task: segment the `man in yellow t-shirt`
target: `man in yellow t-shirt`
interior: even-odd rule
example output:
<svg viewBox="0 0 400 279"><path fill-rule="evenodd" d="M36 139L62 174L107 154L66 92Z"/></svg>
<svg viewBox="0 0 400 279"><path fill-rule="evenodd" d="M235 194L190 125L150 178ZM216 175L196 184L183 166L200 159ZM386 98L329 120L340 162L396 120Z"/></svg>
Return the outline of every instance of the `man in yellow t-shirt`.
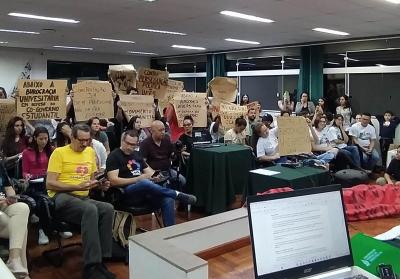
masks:
<svg viewBox="0 0 400 279"><path fill-rule="evenodd" d="M106 190L110 186L109 182L94 180L94 174L97 169L96 165L95 152L90 146L91 141L90 130L89 126L82 124L77 124L72 129L71 144L54 150L49 160L46 184L49 196L54 199L55 205L55 209L59 218L67 222L80 225L83 245L83 257L84 263L83 278L115 278L115 275L110 272L103 263L103 258L111 257L112 240L113 207L111 204L93 200L88 197L89 190L96 187L99 187Z"/></svg>

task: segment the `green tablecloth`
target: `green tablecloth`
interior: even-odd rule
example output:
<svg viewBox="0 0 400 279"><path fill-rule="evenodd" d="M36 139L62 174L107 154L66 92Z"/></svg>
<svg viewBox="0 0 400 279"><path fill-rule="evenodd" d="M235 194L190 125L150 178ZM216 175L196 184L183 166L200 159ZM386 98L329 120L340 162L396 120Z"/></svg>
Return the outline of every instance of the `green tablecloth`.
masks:
<svg viewBox="0 0 400 279"><path fill-rule="evenodd" d="M279 174L272 175L270 176L258 174L250 172L248 194L250 195L254 195L258 192L263 192L269 189L283 187L290 187L294 189L297 189L313 187L322 186L331 184L330 176L328 171L320 169L309 167L303 167L294 169L280 166L276 165L265 169L279 172Z"/></svg>
<svg viewBox="0 0 400 279"><path fill-rule="evenodd" d="M187 183L188 191L196 195L198 200L196 206L202 207L207 214L214 214L224 212L235 199L235 194L243 194L247 187L248 179L248 171L252 168L254 160L251 150L247 147L239 145L222 145L218 147L204 148L194 148L191 153L188 169L187 178Z"/></svg>

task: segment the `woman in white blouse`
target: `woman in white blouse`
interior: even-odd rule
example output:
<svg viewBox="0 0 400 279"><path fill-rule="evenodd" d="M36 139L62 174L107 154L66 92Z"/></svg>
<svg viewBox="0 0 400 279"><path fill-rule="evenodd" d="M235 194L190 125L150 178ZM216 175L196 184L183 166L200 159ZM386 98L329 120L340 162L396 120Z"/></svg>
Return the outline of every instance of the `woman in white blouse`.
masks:
<svg viewBox="0 0 400 279"><path fill-rule="evenodd" d="M343 116L343 126L346 131L348 131L348 130L351 125L351 121L352 111L349 103L349 99L348 96L344 95L339 98L339 105L336 109L336 114L339 114Z"/></svg>

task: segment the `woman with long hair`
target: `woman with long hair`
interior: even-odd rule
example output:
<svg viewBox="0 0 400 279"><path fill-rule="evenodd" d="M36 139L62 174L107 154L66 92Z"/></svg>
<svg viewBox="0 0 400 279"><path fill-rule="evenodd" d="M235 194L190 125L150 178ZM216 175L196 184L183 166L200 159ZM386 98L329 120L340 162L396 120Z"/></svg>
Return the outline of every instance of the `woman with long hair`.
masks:
<svg viewBox="0 0 400 279"><path fill-rule="evenodd" d="M71 133L72 131L70 125L66 122L63 121L63 122L58 123L58 124L56 128L56 133L55 146L57 147L61 147L70 144L71 140Z"/></svg>
<svg viewBox="0 0 400 279"><path fill-rule="evenodd" d="M93 117L89 119L87 124L91 129L91 137L99 141L103 144L106 149L108 155L110 152L110 150L108 138L106 133L100 129L100 119L97 117Z"/></svg>
<svg viewBox="0 0 400 279"><path fill-rule="evenodd" d="M301 98L299 102L298 101L295 107L295 111L296 115L313 114L314 114L315 110L315 107L313 102L311 101L309 101L309 97L308 93L304 92L301 94Z"/></svg>
<svg viewBox="0 0 400 279"><path fill-rule="evenodd" d="M348 96L344 95L339 98L339 106L337 106L336 110L336 114L338 115L342 115L343 119L343 127L347 132L351 125L352 111L351 107L350 105Z"/></svg>
<svg viewBox="0 0 400 279"><path fill-rule="evenodd" d="M240 102L240 104L241 106L249 104L250 100L249 101L249 96L247 94L243 94L245 95L242 95Z"/></svg>
<svg viewBox="0 0 400 279"><path fill-rule="evenodd" d="M130 120L126 128L127 132L129 130L135 130L139 136L139 143L140 143L149 136L141 126L141 118L138 116L133 116Z"/></svg>

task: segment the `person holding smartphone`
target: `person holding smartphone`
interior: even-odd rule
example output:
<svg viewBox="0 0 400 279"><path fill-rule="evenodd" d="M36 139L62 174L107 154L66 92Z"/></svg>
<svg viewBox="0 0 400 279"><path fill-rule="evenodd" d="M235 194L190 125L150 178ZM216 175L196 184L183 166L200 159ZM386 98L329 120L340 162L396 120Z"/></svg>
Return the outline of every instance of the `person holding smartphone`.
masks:
<svg viewBox="0 0 400 279"><path fill-rule="evenodd" d="M90 127L85 124L76 124L72 129L71 144L57 148L51 154L48 165L46 184L49 196L54 200L55 206L55 210L59 219L70 223L80 225L83 245L83 259L84 265L83 278L115 278L115 275L109 271L103 263L103 259L112 257L112 227L114 210L111 204L90 199L88 195L90 189L97 188L107 190L110 185L108 181L99 181L95 179L95 174L97 169L94 149L90 147L91 140Z"/></svg>

